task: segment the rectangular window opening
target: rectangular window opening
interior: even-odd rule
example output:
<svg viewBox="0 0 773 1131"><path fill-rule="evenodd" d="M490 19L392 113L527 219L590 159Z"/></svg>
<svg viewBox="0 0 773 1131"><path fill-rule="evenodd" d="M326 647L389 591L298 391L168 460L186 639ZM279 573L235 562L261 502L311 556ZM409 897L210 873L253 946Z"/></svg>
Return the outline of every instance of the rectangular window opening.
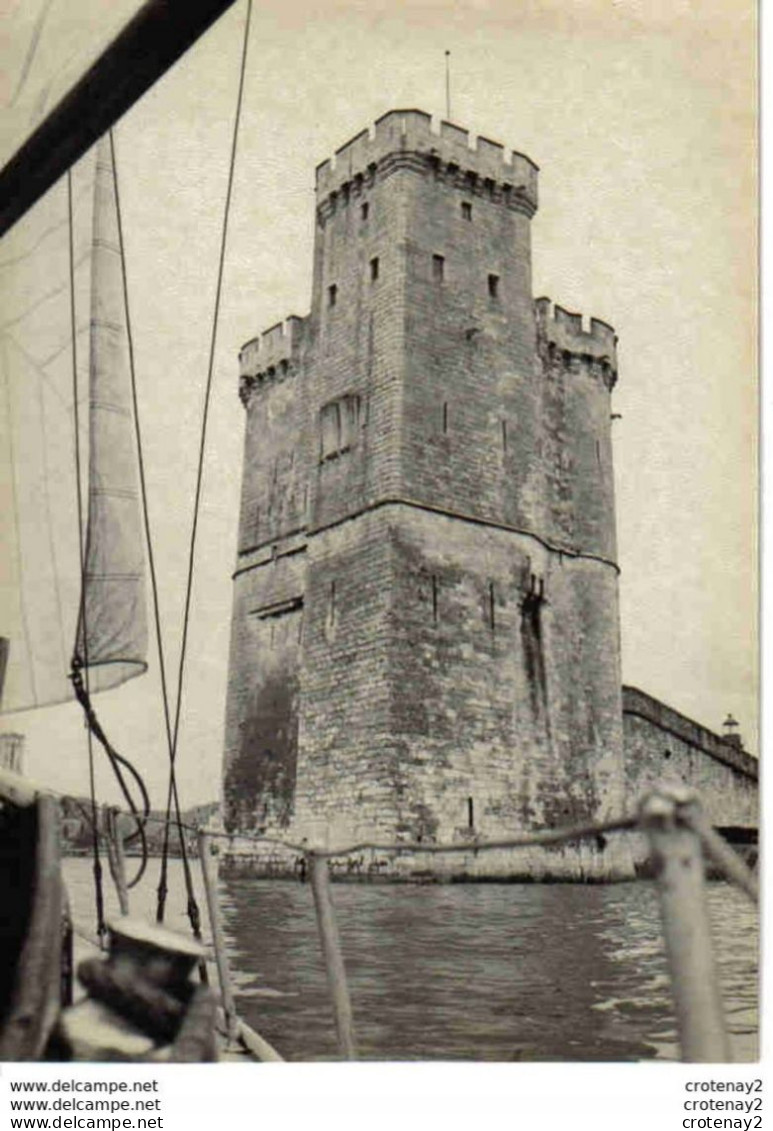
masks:
<svg viewBox="0 0 773 1131"><path fill-rule="evenodd" d="M328 288L328 303L329 307L333 307L336 305L337 297L337 284L331 284Z"/></svg>
<svg viewBox="0 0 773 1131"><path fill-rule="evenodd" d="M498 275L494 274L488 274L488 293L491 298L497 298L499 294L499 286L500 280Z"/></svg>
<svg viewBox="0 0 773 1131"><path fill-rule="evenodd" d="M468 221L472 221L472 204L468 202L461 202L461 212L462 218Z"/></svg>
<svg viewBox="0 0 773 1131"><path fill-rule="evenodd" d="M379 277L379 261L378 257L374 257L374 258L370 260L370 275L371 281L376 281Z"/></svg>
<svg viewBox="0 0 773 1131"><path fill-rule="evenodd" d="M361 410L362 404L360 395L356 393L348 393L321 407L320 414L320 458L322 462L333 459L355 447L357 443L361 424Z"/></svg>
<svg viewBox="0 0 773 1131"><path fill-rule="evenodd" d="M432 591L432 602L433 622L437 624L438 618L438 580L436 575L432 575L431 579Z"/></svg>
<svg viewBox="0 0 773 1131"><path fill-rule="evenodd" d="M468 829L473 830L474 828L474 802L472 797L468 797L467 802Z"/></svg>
<svg viewBox="0 0 773 1131"><path fill-rule="evenodd" d="M445 260L443 256L439 255L433 255L432 260L432 274L434 282L443 282L444 278L444 268Z"/></svg>
<svg viewBox="0 0 773 1131"><path fill-rule="evenodd" d="M443 433L448 433L448 424L449 420L448 411L448 403L444 401L442 411L442 427Z"/></svg>
<svg viewBox="0 0 773 1131"><path fill-rule="evenodd" d="M349 450L356 444L360 418L360 398L358 394L348 394L339 399L340 442L339 451L343 452Z"/></svg>
<svg viewBox="0 0 773 1131"><path fill-rule="evenodd" d="M503 419L501 422L502 440L502 445L503 451L507 451L508 438L507 433L507 421Z"/></svg>
<svg viewBox="0 0 773 1131"><path fill-rule="evenodd" d="M496 599L494 583L492 581L489 586L489 621L492 632L496 630L495 615L495 611Z"/></svg>
<svg viewBox="0 0 773 1131"><path fill-rule="evenodd" d="M339 453L341 446L341 434L340 407L338 402L332 402L322 407L320 414L320 460L332 459Z"/></svg>
<svg viewBox="0 0 773 1131"><path fill-rule="evenodd" d="M361 218L364 222L368 219L369 213L369 202L366 201L361 204Z"/></svg>

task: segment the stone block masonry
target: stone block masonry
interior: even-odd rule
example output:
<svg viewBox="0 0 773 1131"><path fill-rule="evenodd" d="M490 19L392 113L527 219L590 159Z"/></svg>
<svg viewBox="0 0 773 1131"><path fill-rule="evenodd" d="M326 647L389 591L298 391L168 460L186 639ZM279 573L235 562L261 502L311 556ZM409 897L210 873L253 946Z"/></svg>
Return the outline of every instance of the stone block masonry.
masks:
<svg viewBox="0 0 773 1131"><path fill-rule="evenodd" d="M366 873L399 878L418 873L440 877L610 879L632 875L633 861L625 840L617 837L530 852L475 853L476 841L618 816L626 806L610 400L617 373L615 330L532 296L530 223L537 207L537 169L529 159L445 122L435 131L428 115L410 109L387 114L318 167L312 306L307 318L291 317L245 345L240 354L240 393L247 415L241 515L234 599L224 772L224 823L233 834L265 834L327 847L364 840L458 843L470 847L461 857L421 856L367 862ZM266 871L292 867L292 855L255 850L243 839L230 858ZM346 872L362 874L363 861L349 861Z"/></svg>
<svg viewBox="0 0 773 1131"><path fill-rule="evenodd" d="M733 741L721 737L636 688L623 687L623 714L626 792L630 808L657 781L669 781L685 785L697 791L707 817L728 841L751 860L755 860L759 823L758 761ZM635 849L636 863L644 863L647 847L640 842Z"/></svg>

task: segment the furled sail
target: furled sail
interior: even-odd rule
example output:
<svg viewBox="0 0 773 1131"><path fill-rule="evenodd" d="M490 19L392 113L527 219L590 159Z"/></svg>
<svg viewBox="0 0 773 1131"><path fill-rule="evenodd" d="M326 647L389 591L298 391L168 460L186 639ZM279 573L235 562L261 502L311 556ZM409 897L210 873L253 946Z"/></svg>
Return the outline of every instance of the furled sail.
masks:
<svg viewBox="0 0 773 1131"><path fill-rule="evenodd" d="M109 139L104 138L97 144L91 285L89 506L84 580L75 655L92 670L91 691L113 686L145 668L147 632L143 547L123 293L123 281L112 156Z"/></svg>
<svg viewBox="0 0 773 1131"><path fill-rule="evenodd" d="M104 140L72 173L74 271L71 280L67 185L59 183L6 237L0 250L0 371L0 493L0 633L10 641L2 708L4 713L72 699L70 668L73 653L88 663L90 691L107 689L144 670L147 638L142 533L114 178L109 140ZM81 547L78 517L74 424L79 417L81 463L88 514L84 583L81 590ZM76 320L75 350L71 326L70 294L74 283ZM77 380L73 381L73 356L77 359Z"/></svg>

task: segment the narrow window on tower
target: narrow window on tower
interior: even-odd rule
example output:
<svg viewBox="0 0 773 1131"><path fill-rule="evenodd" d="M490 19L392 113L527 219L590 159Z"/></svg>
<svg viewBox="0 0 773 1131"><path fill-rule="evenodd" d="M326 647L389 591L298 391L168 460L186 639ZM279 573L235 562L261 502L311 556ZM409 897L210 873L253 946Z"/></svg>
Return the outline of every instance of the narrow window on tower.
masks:
<svg viewBox="0 0 773 1131"><path fill-rule="evenodd" d="M379 278L379 261L378 256L370 260L370 278L373 283Z"/></svg>
<svg viewBox="0 0 773 1131"><path fill-rule="evenodd" d="M432 603L433 623L438 623L438 581L437 576L433 574L431 578L432 598Z"/></svg>
<svg viewBox="0 0 773 1131"><path fill-rule="evenodd" d="M347 394L339 399L340 446L339 444L339 452L346 452L356 445L360 421L360 412L361 402L358 394Z"/></svg>
<svg viewBox="0 0 773 1131"><path fill-rule="evenodd" d="M595 443L596 453L596 457L598 465L601 466L601 459L600 444L597 439Z"/></svg>
<svg viewBox="0 0 773 1131"><path fill-rule="evenodd" d="M499 296L499 286L500 280L498 275L494 274L488 274L488 294L493 299L497 299Z"/></svg>
<svg viewBox="0 0 773 1131"><path fill-rule="evenodd" d="M472 203L464 201L461 204L461 214L463 219L471 222L472 218Z"/></svg>
<svg viewBox="0 0 773 1131"><path fill-rule="evenodd" d="M320 459L323 461L334 458L340 451L341 432L340 417L340 407L338 402L331 402L321 408L320 417Z"/></svg>
<svg viewBox="0 0 773 1131"><path fill-rule="evenodd" d="M488 601L488 611L490 627L493 633L496 628L495 614L496 598L494 583L490 582L489 586Z"/></svg>
<svg viewBox="0 0 773 1131"><path fill-rule="evenodd" d="M444 434L448 432L449 415L448 412L448 403L444 401L442 408L442 430Z"/></svg>
<svg viewBox="0 0 773 1131"><path fill-rule="evenodd" d="M367 221L369 213L369 202L366 201L361 204L361 217L362 221Z"/></svg>
<svg viewBox="0 0 773 1131"><path fill-rule="evenodd" d="M443 256L439 255L433 255L432 260L432 273L433 281L440 283L444 281L444 268L445 260Z"/></svg>
<svg viewBox="0 0 773 1131"><path fill-rule="evenodd" d="M337 297L337 284L331 284L328 288L328 304L331 308L336 305Z"/></svg>
<svg viewBox="0 0 773 1131"><path fill-rule="evenodd" d="M468 830L474 830L474 802L472 797L468 797L467 802L467 806Z"/></svg>
<svg viewBox="0 0 773 1131"><path fill-rule="evenodd" d="M336 598L336 584L334 580L330 582L328 594L327 611L325 626L325 636L329 639L334 638L337 617Z"/></svg>
<svg viewBox="0 0 773 1131"><path fill-rule="evenodd" d="M502 444L502 448L506 453L508 444L507 423L506 419L502 419L501 424Z"/></svg>

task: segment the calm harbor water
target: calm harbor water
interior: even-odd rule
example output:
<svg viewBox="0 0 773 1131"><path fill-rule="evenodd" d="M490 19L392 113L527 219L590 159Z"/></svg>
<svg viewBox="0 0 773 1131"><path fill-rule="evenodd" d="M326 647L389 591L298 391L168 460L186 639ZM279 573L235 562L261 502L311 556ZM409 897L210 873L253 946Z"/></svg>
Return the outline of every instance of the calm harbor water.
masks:
<svg viewBox="0 0 773 1131"><path fill-rule="evenodd" d="M675 1059L675 1029L654 884L638 882L605 886L503 884L467 885L334 885L333 893L349 980L359 1049L364 1058L378 1060L474 1059L499 1061ZM229 878L220 881L220 893L240 1014L289 1060L336 1059L335 1031L320 952L310 886L292 882ZM711 883L709 893L717 956L735 1060L757 1059L757 914L744 894L724 883ZM72 857L64 865L75 920L93 925L94 907L90 860ZM175 859L171 866L167 925L185 929L185 897L180 864ZM148 878L132 895L132 914L154 914L158 861L150 861ZM108 910L117 911L112 891L108 890Z"/></svg>

